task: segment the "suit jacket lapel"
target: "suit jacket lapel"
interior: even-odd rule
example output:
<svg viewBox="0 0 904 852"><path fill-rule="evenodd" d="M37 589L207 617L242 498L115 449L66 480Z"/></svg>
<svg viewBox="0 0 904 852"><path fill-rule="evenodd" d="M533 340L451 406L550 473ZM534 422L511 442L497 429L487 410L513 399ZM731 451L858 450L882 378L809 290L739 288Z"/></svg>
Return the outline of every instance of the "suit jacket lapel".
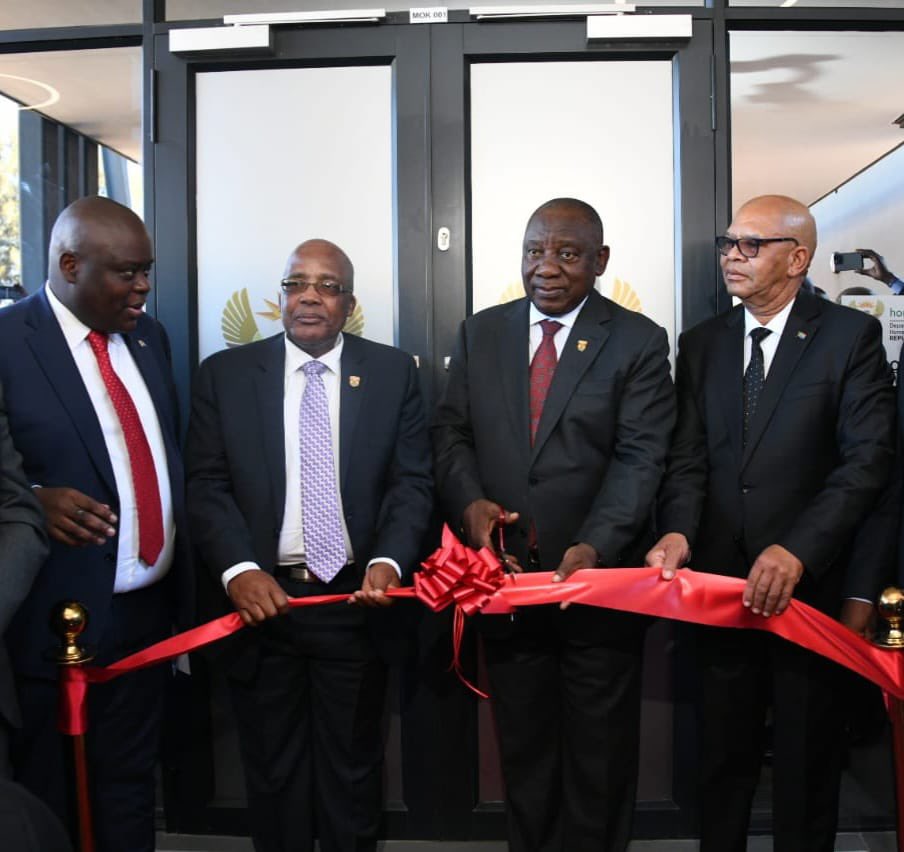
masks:
<svg viewBox="0 0 904 852"><path fill-rule="evenodd" d="M172 407L172 401L168 395L165 378L161 372L161 365L157 354L151 350L144 336L137 333L121 335L144 381L156 410L162 433L169 443L170 439L178 440L173 431L175 424Z"/></svg>
<svg viewBox="0 0 904 852"><path fill-rule="evenodd" d="M818 330L819 304L807 298L805 294L800 293L788 318L765 382L754 417L750 425L742 462L742 470L749 461L755 449L775 411L777 405L800 359Z"/></svg>
<svg viewBox="0 0 904 852"><path fill-rule="evenodd" d="M261 440L271 487L271 498L280 518L284 508L286 492L284 403L285 389L285 339L282 334L271 338L271 344L262 349L253 377L257 398L257 412L252 422L259 424Z"/></svg>
<svg viewBox="0 0 904 852"><path fill-rule="evenodd" d="M354 433L358 423L362 400L368 389L365 361L357 340L353 335L345 334L343 338L343 348L341 361L339 453L340 457L340 481L342 491L346 491L346 481L351 455L351 449L354 444Z"/></svg>
<svg viewBox="0 0 904 852"><path fill-rule="evenodd" d="M74 430L78 434L99 474L111 493L116 494L115 479L99 421L74 359L62 331L42 289L33 303L26 322L35 330L25 339L38 364L70 417Z"/></svg>
<svg viewBox="0 0 904 852"><path fill-rule="evenodd" d="M743 450L742 436L743 410L742 396L744 341L744 308L739 306L729 313L714 342L712 354L713 386L723 412L726 430L738 461L742 458Z"/></svg>
<svg viewBox="0 0 904 852"><path fill-rule="evenodd" d="M509 428L511 442L522 451L526 465L530 454L529 364L529 336L528 321L529 301L525 298L513 304L501 327L497 342L496 368L501 376L508 414L507 422L500 423L500 428Z"/></svg>
<svg viewBox="0 0 904 852"><path fill-rule="evenodd" d="M579 383L590 366L597 358L610 334L606 324L611 318L611 312L606 303L595 291L591 291L590 297L578 315L569 335L554 374L538 426L531 457L535 459L552 432Z"/></svg>

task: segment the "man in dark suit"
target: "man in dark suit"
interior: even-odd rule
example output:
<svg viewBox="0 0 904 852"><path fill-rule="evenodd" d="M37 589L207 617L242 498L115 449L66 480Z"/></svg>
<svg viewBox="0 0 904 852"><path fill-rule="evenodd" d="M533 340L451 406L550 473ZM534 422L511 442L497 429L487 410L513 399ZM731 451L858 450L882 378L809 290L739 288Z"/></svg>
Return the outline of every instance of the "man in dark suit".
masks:
<svg viewBox="0 0 904 852"><path fill-rule="evenodd" d="M21 727L21 717L11 667L2 637L18 607L24 599L48 552L47 537L44 527L44 517L39 504L29 488L22 471L21 458L12 445L2 391L0 386L0 706L0 834L9 848L26 852L61 852L71 849L62 826L43 803L11 780L8 746L10 728Z"/></svg>
<svg viewBox="0 0 904 852"><path fill-rule="evenodd" d="M9 628L7 638L22 703L24 727L12 750L16 776L65 818L71 784L66 775L63 738L56 733L57 671L44 653L60 644L47 622L52 606L62 600L80 600L90 613L83 641L97 650L97 662L103 665L165 637L171 632L177 602L187 610L193 603L184 539L183 474L178 445L174 387L170 376L168 343L160 325L144 313L153 258L150 239L140 219L127 208L101 197L77 200L60 214L51 233L48 286L0 312L0 371L13 441L22 456L26 477L43 506L52 547L49 556ZM154 773L167 668L155 667L90 689L88 749L98 850L154 850Z"/></svg>
<svg viewBox="0 0 904 852"><path fill-rule="evenodd" d="M845 586L857 590L856 578L845 576L854 534L886 484L894 456L894 399L877 320L798 290L816 247L816 225L806 206L784 196L762 196L740 207L726 235L717 239L726 289L743 303L681 335L677 368L679 412L668 468L659 499L659 525L665 534L647 556L670 579L681 565L748 579L739 603L765 618L781 616L793 596L838 618ZM700 630L698 649L702 683L701 720L701 848L706 852L745 850L750 808L762 760L764 720L771 699L773 711L773 819L776 852L823 852L834 848L840 772L839 668L791 643L758 631ZM855 630L868 617L871 604L849 600L844 620Z"/></svg>
<svg viewBox="0 0 904 852"><path fill-rule="evenodd" d="M523 243L522 275L526 298L480 312L463 322L432 430L438 491L447 516L474 547L491 546L494 527L504 524L506 559L517 570L555 570L559 582L579 569L630 564L644 552L644 534L664 466L675 407L665 332L645 317L622 308L596 293L593 283L605 270L609 255L598 214L586 203L563 197L543 204L529 219ZM513 617L482 618L487 665L501 748L506 787L510 848L523 852L626 849L636 788L643 622L635 617L586 607L531 607Z"/></svg>
<svg viewBox="0 0 904 852"><path fill-rule="evenodd" d="M21 724L21 717L15 692L12 671L6 649L2 639L16 611L26 596L48 552L47 539L41 507L28 486L21 468L21 458L14 447L10 436L2 389L0 385L0 578L0 699L0 777L9 777L11 773L8 752L9 727L18 728Z"/></svg>
<svg viewBox="0 0 904 852"><path fill-rule="evenodd" d="M199 552L218 589L218 607L237 610L249 626L224 653L245 770L253 839L257 850L312 850L315 832L323 852L375 849L381 804L382 720L385 690L385 665L378 652L379 626L362 607L390 604L385 594L415 567L432 509L432 482L428 441L414 361L403 352L340 331L355 305L352 264L340 248L322 239L299 244L289 258L281 288L281 310L286 334L214 355L202 364L196 381L187 448L190 518ZM287 597L347 593L353 602L287 612Z"/></svg>

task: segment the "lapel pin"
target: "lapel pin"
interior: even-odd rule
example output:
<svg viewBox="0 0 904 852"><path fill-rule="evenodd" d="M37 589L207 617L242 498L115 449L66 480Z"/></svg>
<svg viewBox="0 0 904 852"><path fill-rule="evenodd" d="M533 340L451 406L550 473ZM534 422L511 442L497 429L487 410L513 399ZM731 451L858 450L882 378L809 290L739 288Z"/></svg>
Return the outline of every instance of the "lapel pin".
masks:
<svg viewBox="0 0 904 852"><path fill-rule="evenodd" d="M138 345L143 348L147 346L146 342L142 339L138 339Z"/></svg>
<svg viewBox="0 0 904 852"><path fill-rule="evenodd" d="M351 375L349 378L349 383L350 387L355 388L359 387L361 380L359 376L355 375Z"/></svg>
<svg viewBox="0 0 904 852"><path fill-rule="evenodd" d="M797 338L801 340L802 340L806 339L807 335L808 334L804 331L798 331L797 334Z"/></svg>
<svg viewBox="0 0 904 852"><path fill-rule="evenodd" d="M579 352L584 352L587 348L588 344L587 340L582 339L577 341L577 348Z"/></svg>

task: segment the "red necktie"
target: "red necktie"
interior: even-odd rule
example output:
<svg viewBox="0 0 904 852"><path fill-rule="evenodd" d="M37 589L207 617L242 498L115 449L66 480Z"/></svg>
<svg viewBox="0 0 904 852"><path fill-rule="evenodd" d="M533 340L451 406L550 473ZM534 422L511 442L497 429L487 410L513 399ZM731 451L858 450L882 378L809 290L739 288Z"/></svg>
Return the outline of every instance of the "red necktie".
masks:
<svg viewBox="0 0 904 852"><path fill-rule="evenodd" d="M158 481L150 447L134 403L125 386L112 367L108 351L108 335L92 330L87 339L96 357L101 375L120 422L127 448L137 508L139 532L139 558L151 567L156 563L163 546L164 534Z"/></svg>
<svg viewBox="0 0 904 852"><path fill-rule="evenodd" d="M562 326L558 321L546 319L539 322L543 335L542 340L535 354L530 366L530 405L531 427L531 444L533 445L543 408L557 364L557 354L553 337Z"/></svg>

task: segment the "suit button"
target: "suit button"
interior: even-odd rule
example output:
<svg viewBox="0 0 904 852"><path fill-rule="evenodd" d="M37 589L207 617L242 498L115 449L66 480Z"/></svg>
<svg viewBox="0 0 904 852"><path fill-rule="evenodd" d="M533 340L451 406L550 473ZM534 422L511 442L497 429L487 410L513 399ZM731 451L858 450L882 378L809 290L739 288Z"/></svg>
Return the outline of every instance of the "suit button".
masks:
<svg viewBox="0 0 904 852"><path fill-rule="evenodd" d="M104 559L108 562L113 562L115 561L115 557L113 553L108 552L104 555Z"/></svg>
<svg viewBox="0 0 904 852"><path fill-rule="evenodd" d="M539 483L539 479L534 476L530 476L528 482L529 480L529 485L534 486L538 484Z"/></svg>
<svg viewBox="0 0 904 852"><path fill-rule="evenodd" d="M741 487L741 493L744 495L748 494L752 489L751 485L743 484Z"/></svg>

